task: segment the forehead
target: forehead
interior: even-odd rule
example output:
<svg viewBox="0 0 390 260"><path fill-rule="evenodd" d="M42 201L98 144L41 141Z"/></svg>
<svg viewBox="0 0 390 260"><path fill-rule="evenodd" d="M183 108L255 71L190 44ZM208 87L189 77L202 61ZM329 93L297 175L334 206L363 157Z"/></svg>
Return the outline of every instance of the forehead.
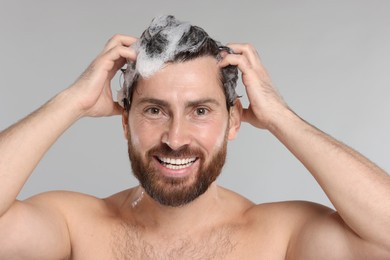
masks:
<svg viewBox="0 0 390 260"><path fill-rule="evenodd" d="M185 99L187 101L192 99L207 98L221 99L224 103L225 97L220 78L220 69L215 58L211 57L201 57L189 61L172 63L167 64L164 68L147 78L140 78L138 81L137 86L133 94L132 103L136 102L138 98L150 97L178 102Z"/></svg>

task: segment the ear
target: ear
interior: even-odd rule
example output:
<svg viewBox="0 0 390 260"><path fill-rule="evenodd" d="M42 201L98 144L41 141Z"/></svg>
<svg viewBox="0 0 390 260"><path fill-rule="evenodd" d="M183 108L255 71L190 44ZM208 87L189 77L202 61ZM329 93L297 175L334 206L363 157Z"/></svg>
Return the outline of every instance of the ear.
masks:
<svg viewBox="0 0 390 260"><path fill-rule="evenodd" d="M122 125L124 133L124 136L126 140L128 140L129 128L128 122L129 114L126 110L127 109L123 109L122 114Z"/></svg>
<svg viewBox="0 0 390 260"><path fill-rule="evenodd" d="M237 134L239 131L241 125L241 121L243 110L242 105L239 99L236 99L234 105L230 108L230 112L229 119L230 117L229 123L229 127L228 140L232 140L236 138Z"/></svg>

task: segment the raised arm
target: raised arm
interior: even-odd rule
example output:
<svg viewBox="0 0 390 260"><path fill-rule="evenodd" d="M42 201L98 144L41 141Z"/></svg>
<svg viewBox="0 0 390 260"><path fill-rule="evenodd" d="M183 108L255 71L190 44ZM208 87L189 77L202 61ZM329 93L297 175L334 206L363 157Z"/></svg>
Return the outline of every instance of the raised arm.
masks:
<svg viewBox="0 0 390 260"><path fill-rule="evenodd" d="M243 112L243 120L259 128L267 129L287 147L304 165L316 179L335 207L338 212L309 220L302 228L297 235L291 246L292 259L334 259L328 254L333 253L338 256L349 256L355 260L364 255L371 259L390 259L390 178L388 174L357 152L317 129L303 120L291 111L274 88L268 75L262 65L256 50L251 45L233 44L229 46L237 53L228 55L221 61L221 67L229 64L238 65L242 73L242 77L250 103L249 107Z"/></svg>
<svg viewBox="0 0 390 260"><path fill-rule="evenodd" d="M70 243L65 219L54 201L48 200L44 202L39 198L21 202L16 201L16 197L32 172L43 156L62 133L80 118L90 116L98 117L115 115L121 113L119 106L112 98L110 82L115 74L125 63L127 59L135 59L136 54L129 47L136 39L128 36L116 35L106 45L104 49L74 84L56 96L40 108L19 122L0 133L0 253L1 259L19 259L25 257L37 259L59 259L70 253Z"/></svg>

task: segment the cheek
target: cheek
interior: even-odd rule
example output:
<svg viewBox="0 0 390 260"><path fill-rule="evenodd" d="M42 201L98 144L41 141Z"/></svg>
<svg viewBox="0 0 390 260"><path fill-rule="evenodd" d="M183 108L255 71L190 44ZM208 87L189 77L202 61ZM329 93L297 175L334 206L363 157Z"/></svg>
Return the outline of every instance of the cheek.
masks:
<svg viewBox="0 0 390 260"><path fill-rule="evenodd" d="M225 122L217 122L207 126L202 129L197 129L197 133L198 139L202 144L202 146L206 148L209 151L215 150L221 148L224 142L226 133L227 125Z"/></svg>
<svg viewBox="0 0 390 260"><path fill-rule="evenodd" d="M140 142L140 138L142 138L138 135L137 131L136 131L131 127L129 127L129 138L128 136L129 141L131 141L133 147L135 147L139 148Z"/></svg>
<svg viewBox="0 0 390 260"><path fill-rule="evenodd" d="M144 151L145 151L156 145L157 141L158 143L160 139L159 129L161 129L161 127L154 127L142 120L129 120L129 132L131 136L131 141L133 146L138 149Z"/></svg>

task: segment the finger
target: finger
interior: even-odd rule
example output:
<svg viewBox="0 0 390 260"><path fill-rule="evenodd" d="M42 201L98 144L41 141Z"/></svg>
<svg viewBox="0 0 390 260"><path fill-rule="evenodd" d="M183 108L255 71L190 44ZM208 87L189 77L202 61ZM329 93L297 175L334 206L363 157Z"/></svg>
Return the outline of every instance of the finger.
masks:
<svg viewBox="0 0 390 260"><path fill-rule="evenodd" d="M261 61L260 57L253 45L246 43L248 44L231 43L233 44L228 44L227 46L233 50L235 54L240 54L246 56L250 64L254 67L258 66L262 64Z"/></svg>
<svg viewBox="0 0 390 260"><path fill-rule="evenodd" d="M244 122L251 123L251 119L252 115L249 109L243 109L242 114L242 116L241 121Z"/></svg>
<svg viewBox="0 0 390 260"><path fill-rule="evenodd" d="M242 119L241 117L241 122L249 123L250 124L258 128L265 128L265 126L262 122L258 120L258 118L254 115L253 110L252 110L248 108L248 109L243 110Z"/></svg>
<svg viewBox="0 0 390 260"><path fill-rule="evenodd" d="M118 115L122 113L123 109L119 104L118 102L113 100L112 91L112 90L110 86L109 81L105 81L107 82L104 85L107 87L102 91L104 91L106 96L109 97L112 102L111 105L111 109L108 114L110 116L114 115Z"/></svg>
<svg viewBox="0 0 390 260"><path fill-rule="evenodd" d="M127 60L131 60L135 61L137 56L136 51L130 48L123 46L117 46L113 48L112 48L98 58L104 61L105 60L108 62L102 62L102 66L111 66L108 68L106 67L106 69L110 70L114 69L115 71L120 69L127 61Z"/></svg>
<svg viewBox="0 0 390 260"><path fill-rule="evenodd" d="M243 74L244 77L244 75L255 74L262 79L266 81L270 81L270 78L267 72L262 64L257 64L253 65L253 62L250 62L247 55L239 54L227 54L219 63L220 67L224 67L229 65L233 65L238 66L238 67Z"/></svg>
<svg viewBox="0 0 390 260"><path fill-rule="evenodd" d="M114 64L113 69L115 72L122 68L128 61L135 61L136 59L136 54L134 50L130 50L130 52L129 53L129 48L125 47L119 47L122 48L126 48L123 50L119 50L119 54L120 58L117 58L114 53L111 58L116 59Z"/></svg>
<svg viewBox="0 0 390 260"><path fill-rule="evenodd" d="M134 43L138 40L137 38L125 35L117 34L116 34L107 42L102 52L104 53L109 50L115 47L116 46L124 46L128 47Z"/></svg>
<svg viewBox="0 0 390 260"><path fill-rule="evenodd" d="M117 46L117 52L114 50L113 50L111 58L115 60L116 60L114 67L113 67L115 71L119 70L121 68L129 61L136 61L137 55L136 51L133 49L127 47L121 46Z"/></svg>
<svg viewBox="0 0 390 260"><path fill-rule="evenodd" d="M246 57L242 55L232 54L228 54L224 59L220 61L220 65L221 67L230 65L237 66L240 71L241 71L242 75L242 81L244 84L248 97L252 96L247 92L261 85L263 80L262 79L261 73L259 73L257 69L252 68L252 67Z"/></svg>
<svg viewBox="0 0 390 260"><path fill-rule="evenodd" d="M238 54L228 54L219 62L219 66L221 67L225 67L230 65L237 66L239 69L243 74L247 74L249 71L251 67L251 65L246 57L242 55Z"/></svg>

